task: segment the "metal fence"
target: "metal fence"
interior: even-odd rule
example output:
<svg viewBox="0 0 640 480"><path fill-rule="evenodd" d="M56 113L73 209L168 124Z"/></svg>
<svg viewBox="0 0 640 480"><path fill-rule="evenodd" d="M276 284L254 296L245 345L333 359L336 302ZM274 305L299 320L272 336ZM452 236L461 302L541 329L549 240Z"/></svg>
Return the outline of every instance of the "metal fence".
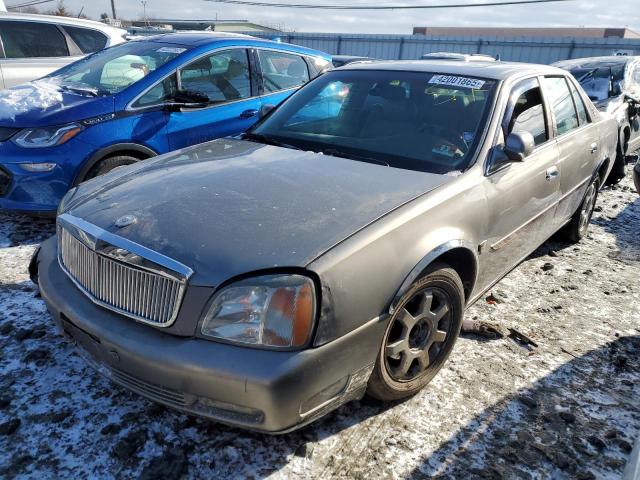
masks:
<svg viewBox="0 0 640 480"><path fill-rule="evenodd" d="M437 52L480 53L495 56L499 55L502 60L549 64L561 60L594 56L613 55L640 55L640 39L600 38L535 37L467 36L386 35L370 34L287 33L277 36L282 41L312 48L336 55L350 55L365 56L383 59L417 59L426 53ZM255 36L274 39L274 35L251 32Z"/></svg>

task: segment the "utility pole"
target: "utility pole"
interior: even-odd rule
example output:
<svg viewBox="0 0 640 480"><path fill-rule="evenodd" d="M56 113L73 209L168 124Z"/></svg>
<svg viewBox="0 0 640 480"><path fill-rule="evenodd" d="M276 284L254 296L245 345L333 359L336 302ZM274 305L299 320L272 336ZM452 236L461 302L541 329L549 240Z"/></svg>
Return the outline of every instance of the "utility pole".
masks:
<svg viewBox="0 0 640 480"><path fill-rule="evenodd" d="M143 6L143 20L145 24L145 26L148 26L147 18L146 13L146 6L148 2L147 0L140 0Z"/></svg>
<svg viewBox="0 0 640 480"><path fill-rule="evenodd" d="M116 0L111 0L112 18L115 19L117 18L116 12L115 1Z"/></svg>

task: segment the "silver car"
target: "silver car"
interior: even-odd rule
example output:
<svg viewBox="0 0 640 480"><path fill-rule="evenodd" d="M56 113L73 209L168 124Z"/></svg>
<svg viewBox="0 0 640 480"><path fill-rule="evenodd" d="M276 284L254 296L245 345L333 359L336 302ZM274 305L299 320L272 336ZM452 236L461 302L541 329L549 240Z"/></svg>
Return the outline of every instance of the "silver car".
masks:
<svg viewBox="0 0 640 480"><path fill-rule="evenodd" d="M0 14L0 89L7 88L42 77L88 54L125 41L126 31L98 22L80 19L45 15L6 13Z"/></svg>
<svg viewBox="0 0 640 480"><path fill-rule="evenodd" d="M610 173L617 140L616 120L599 113L569 72L546 66L496 62L428 61L354 63L315 78L272 111L240 139L222 139L154 158L81 184L63 199L58 216L58 235L44 243L29 268L57 325L78 344L88 360L115 382L166 405L242 427L271 432L292 430L367 392L378 399L393 400L413 395L426 385L444 364L459 334L465 309L560 228L569 241L578 241L586 234L600 187Z"/></svg>

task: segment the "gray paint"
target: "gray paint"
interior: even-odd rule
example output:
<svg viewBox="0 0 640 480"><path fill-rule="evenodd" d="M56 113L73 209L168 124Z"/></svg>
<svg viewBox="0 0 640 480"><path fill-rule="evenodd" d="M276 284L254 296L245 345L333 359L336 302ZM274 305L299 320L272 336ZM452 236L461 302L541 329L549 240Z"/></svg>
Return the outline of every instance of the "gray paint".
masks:
<svg viewBox="0 0 640 480"><path fill-rule="evenodd" d="M191 267L195 273L190 283L215 287L232 277L254 271L277 267L303 267L336 244L363 227L397 207L452 179L447 176L416 172L353 161L314 153L278 148L245 141L224 139L156 158L132 169L135 173L127 176L128 168L121 169L119 178L103 177L81 186L69 213ZM133 225L120 229L115 226L115 220L126 214L134 214L139 220ZM82 192L90 190L85 198Z"/></svg>
<svg viewBox="0 0 640 480"><path fill-rule="evenodd" d="M423 174L327 156L233 140L216 141L145 161L80 185L73 198L65 200L65 211L189 266L194 271L180 315L163 337L153 327L143 326L105 309L100 310L68 281L55 261L53 240L44 246L38 259L41 271L40 287L56 320L64 315L81 328L106 341L93 355L104 361L109 348L123 352L120 368L149 382L263 411L267 417L263 429L281 431L310 420L300 413L306 399L347 376L366 380L395 301L422 272L445 254L473 261L467 304L474 301L569 220L581 203L592 175L608 176L617 140L616 121L589 105L590 122L558 137L550 127L550 139L536 148L525 160L491 168L490 163L504 143L500 127L512 89L541 75L563 76L574 83L565 71L548 67L492 63L471 65L442 62L433 64L443 73L459 73L501 79L497 96L472 166L458 176ZM198 339L197 326L216 287L236 276L275 266L286 268L304 268L320 283L320 311L312 348L278 353ZM347 68L427 70L427 62L406 62L398 65L357 64ZM354 397L359 390L355 387L334 397L322 413ZM139 222L118 230L113 223L124 214L138 215ZM553 124L553 114L548 111L548 124Z"/></svg>

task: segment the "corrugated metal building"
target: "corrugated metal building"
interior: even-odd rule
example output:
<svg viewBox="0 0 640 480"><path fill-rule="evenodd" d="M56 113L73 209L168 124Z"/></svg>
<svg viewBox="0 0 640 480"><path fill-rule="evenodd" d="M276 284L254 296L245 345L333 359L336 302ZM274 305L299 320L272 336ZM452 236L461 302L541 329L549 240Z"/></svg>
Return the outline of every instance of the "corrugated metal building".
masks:
<svg viewBox="0 0 640 480"><path fill-rule="evenodd" d="M640 33L634 31L627 28L572 28L558 27L546 28L526 27L522 28L488 27L413 27L413 35L431 35L460 36L492 36L515 37L558 37L581 38L619 38L640 39Z"/></svg>
<svg viewBox="0 0 640 480"><path fill-rule="evenodd" d="M340 34L324 33L287 33L279 35L246 32L256 36L273 39L317 49L336 55L344 55L365 56L382 59L419 59L424 53L440 52L477 53L499 56L502 60L549 64L561 60L594 56L615 55L640 55L640 39L619 38L561 37L514 37L502 35L483 36L419 35Z"/></svg>

